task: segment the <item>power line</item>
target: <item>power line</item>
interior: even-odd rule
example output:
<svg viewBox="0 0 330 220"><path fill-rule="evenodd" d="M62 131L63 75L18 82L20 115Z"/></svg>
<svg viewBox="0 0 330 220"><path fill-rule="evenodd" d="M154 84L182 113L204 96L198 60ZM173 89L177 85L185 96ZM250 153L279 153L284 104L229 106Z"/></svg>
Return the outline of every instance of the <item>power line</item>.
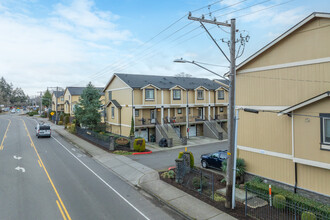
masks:
<svg viewBox="0 0 330 220"><path fill-rule="evenodd" d="M121 65L123 65L122 63L124 60L124 58L118 60L114 63L107 66L101 70L87 77L91 79L91 81L94 77L98 77L107 73L114 68L116 68ZM186 13L185 15L181 17L172 23L154 36L132 51L134 52L141 48L159 36L172 27L180 21L185 17L188 15ZM209 8L211 6L215 4L224 1L222 0L221 1L217 1L212 3L208 5L192 11L195 12L201 10L205 8ZM167 39L184 28L188 26L189 24L174 32L170 35L160 41L155 44L157 44L163 40ZM142 53L149 49L157 45L153 45L153 46L146 49L138 53ZM228 8L232 6L228 6L224 8ZM86 80L81 81L82 82Z"/></svg>
<svg viewBox="0 0 330 220"><path fill-rule="evenodd" d="M306 114L290 113L283 113L283 115L294 116L308 117L317 118L328 118L330 117L322 116L310 115ZM255 110L256 112L260 112L271 113L278 114L282 112L280 111L265 110L249 109L251 110ZM244 108L241 109L244 110Z"/></svg>
<svg viewBox="0 0 330 220"><path fill-rule="evenodd" d="M223 67L229 68L229 66L221 65L207 63L196 61L193 62L198 63L200 64L212 66Z"/></svg>
<svg viewBox="0 0 330 220"><path fill-rule="evenodd" d="M232 11L232 12L227 13L216 16L214 17L217 18L222 17L227 15L232 14L236 12L241 11L246 9L251 8L255 6L260 5L267 2L272 1L270 0L266 0L261 2L248 6L247 7Z"/></svg>
<svg viewBox="0 0 330 220"><path fill-rule="evenodd" d="M257 13L261 12L262 11L266 10L282 5L286 4L295 0L291 0L281 3L273 5L269 7L267 7L263 9L257 10L257 11L242 15L236 17L236 19L242 17Z"/></svg>
<svg viewBox="0 0 330 220"><path fill-rule="evenodd" d="M213 14L215 12L217 12L231 7L235 6L244 2L248 0L243 0L241 1L228 6L218 9L215 10L208 13Z"/></svg>

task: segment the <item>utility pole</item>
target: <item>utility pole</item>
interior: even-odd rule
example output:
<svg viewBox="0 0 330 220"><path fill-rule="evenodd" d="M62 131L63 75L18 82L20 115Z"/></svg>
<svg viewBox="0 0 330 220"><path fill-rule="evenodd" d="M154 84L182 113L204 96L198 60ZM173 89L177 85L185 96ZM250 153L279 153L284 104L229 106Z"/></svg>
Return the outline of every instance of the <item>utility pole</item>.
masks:
<svg viewBox="0 0 330 220"><path fill-rule="evenodd" d="M235 134L235 121L234 116L235 118L235 92L236 68L235 59L236 61L235 55L236 51L235 50L235 43L236 39L235 35L236 31L235 26L235 19L231 19L231 29L230 52L230 75L229 102L229 115L228 122L229 150L230 154L227 160L227 164L226 193L226 198L225 207L227 208L234 207L234 204L232 204L233 192L233 187L235 187L235 180L233 180L234 172L236 172L236 167L234 167L234 160L236 152L235 151Z"/></svg>
<svg viewBox="0 0 330 220"><path fill-rule="evenodd" d="M40 93L40 103L39 110L39 114L41 114L42 110L41 112L42 104L42 91L41 91L37 93Z"/></svg>
<svg viewBox="0 0 330 220"><path fill-rule="evenodd" d="M232 203L233 199L233 187L235 187L235 180L233 180L233 172L235 172L234 162L235 154L236 154L235 149L235 136L238 134L235 134L235 90L236 68L236 58L235 56L236 52L235 48L236 38L236 20L232 18L230 24L223 22L219 22L215 19L211 20L204 19L204 15L200 18L191 16L191 12L189 12L188 19L200 22L201 26L202 26L224 56L230 63L230 75L229 96L228 127L229 147L227 163L226 193L226 197L225 208L234 208L234 204ZM230 27L231 29L230 52L230 60L226 55L219 45L206 28L202 22L212 24L219 26Z"/></svg>

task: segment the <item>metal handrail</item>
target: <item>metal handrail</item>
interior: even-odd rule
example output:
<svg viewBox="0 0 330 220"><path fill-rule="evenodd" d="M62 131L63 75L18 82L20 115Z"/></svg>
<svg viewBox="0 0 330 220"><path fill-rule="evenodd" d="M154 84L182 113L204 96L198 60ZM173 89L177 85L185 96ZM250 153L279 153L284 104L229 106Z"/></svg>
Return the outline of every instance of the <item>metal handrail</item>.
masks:
<svg viewBox="0 0 330 220"><path fill-rule="evenodd" d="M156 128L158 128L160 132L163 137L164 138L168 139L168 135L167 134L164 130L162 126L159 124L157 119L155 119Z"/></svg>

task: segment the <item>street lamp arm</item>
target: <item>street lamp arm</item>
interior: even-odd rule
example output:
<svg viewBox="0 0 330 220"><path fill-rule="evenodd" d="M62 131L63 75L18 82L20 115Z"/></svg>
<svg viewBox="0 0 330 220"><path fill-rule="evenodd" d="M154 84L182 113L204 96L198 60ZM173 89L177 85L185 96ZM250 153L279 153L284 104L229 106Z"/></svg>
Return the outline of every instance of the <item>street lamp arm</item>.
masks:
<svg viewBox="0 0 330 220"><path fill-rule="evenodd" d="M215 75L216 75L225 80L228 82L230 82L230 80L229 80L217 73L208 69L205 67L193 61L191 63L199 67L212 73Z"/></svg>

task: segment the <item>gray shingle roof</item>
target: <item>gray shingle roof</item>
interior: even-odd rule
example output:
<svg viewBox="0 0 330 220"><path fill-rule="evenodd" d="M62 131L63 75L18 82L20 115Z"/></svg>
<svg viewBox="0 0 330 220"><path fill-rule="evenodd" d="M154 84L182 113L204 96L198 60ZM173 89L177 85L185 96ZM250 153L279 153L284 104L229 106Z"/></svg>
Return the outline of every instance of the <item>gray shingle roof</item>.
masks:
<svg viewBox="0 0 330 220"><path fill-rule="evenodd" d="M228 86L229 86L229 81L227 81L223 79L215 79L218 81Z"/></svg>
<svg viewBox="0 0 330 220"><path fill-rule="evenodd" d="M186 89L195 89L199 87L200 86L202 86L210 90L214 90L220 87L221 86L217 83L209 79L203 78L182 77L168 76L145 75L129 74L116 73L115 75L116 75L132 88L141 88L149 84L151 84L161 89L169 89L175 86L176 85L178 85Z"/></svg>
<svg viewBox="0 0 330 220"><path fill-rule="evenodd" d="M71 95L81 95L83 91L86 87L67 87L67 88L69 91ZM95 88L99 90L101 95L104 95L103 91L103 87L97 87Z"/></svg>
<svg viewBox="0 0 330 220"><path fill-rule="evenodd" d="M53 94L56 96L54 97L59 97L64 95L64 91L53 91Z"/></svg>

